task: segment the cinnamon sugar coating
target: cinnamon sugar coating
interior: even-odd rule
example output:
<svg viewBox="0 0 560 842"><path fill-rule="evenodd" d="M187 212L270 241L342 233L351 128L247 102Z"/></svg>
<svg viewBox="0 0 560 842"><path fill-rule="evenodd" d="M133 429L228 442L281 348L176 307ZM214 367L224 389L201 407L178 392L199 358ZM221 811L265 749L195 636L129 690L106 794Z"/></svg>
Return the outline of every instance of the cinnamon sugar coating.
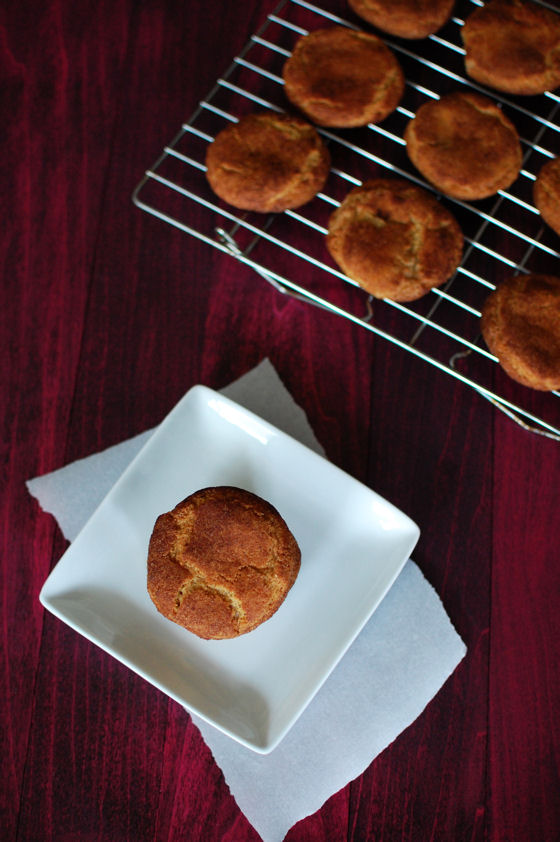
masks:
<svg viewBox="0 0 560 842"><path fill-rule="evenodd" d="M147 586L151 598L160 613L204 639L222 639L235 637L253 630L276 612L294 583L300 568L300 551L296 541L282 517L271 504L256 495L242 489L226 486L220 486L200 490L186 498L171 511L158 516L150 539L147 567Z"/></svg>
<svg viewBox="0 0 560 842"><path fill-rule="evenodd" d="M398 301L411 301L421 297L434 287L440 286L454 273L461 260L463 237L460 227L451 213L426 191L403 180L378 178L367 182L351 191L330 218L327 239L327 247L332 257L348 276L376 298L386 298Z"/></svg>
<svg viewBox="0 0 560 842"><path fill-rule="evenodd" d="M467 73L478 82L506 93L524 95L534 95L553 90L560 85L560 16L551 10L528 0L491 0L468 15L462 30L462 38L466 52L465 63Z"/></svg>
<svg viewBox="0 0 560 842"><path fill-rule="evenodd" d="M471 200L482 199L510 186L519 174L522 161L522 149L516 128L497 105L485 96L469 92L455 92L425 103L419 107L414 118L407 125L404 136L407 144L407 153L411 161L424 176L441 191L456 198Z"/></svg>
<svg viewBox="0 0 560 842"><path fill-rule="evenodd" d="M341 26L315 30L298 40L290 57L283 67L286 97L311 120L318 125L343 128L356 127L381 121L396 109L404 90L404 75L395 55L377 36Z"/></svg>
<svg viewBox="0 0 560 842"><path fill-rule="evenodd" d="M489 349L498 359L501 366L511 378L524 385L539 390L546 391L560 389L560 278L548 275L531 274L514 276L502 282L487 298L482 310L481 326L482 334Z"/></svg>
<svg viewBox="0 0 560 842"><path fill-rule="evenodd" d="M273 112L265 112L245 116L219 133L208 148L206 156L207 179L214 192L221 198L236 208L264 213L277 212L298 207L310 201L323 187L330 169L330 155L315 128L300 118Z"/></svg>
<svg viewBox="0 0 560 842"><path fill-rule="evenodd" d="M533 196L535 204L541 215L545 221L556 233L560 234L560 157L555 157L542 166L538 174L533 190Z"/></svg>
<svg viewBox="0 0 560 842"><path fill-rule="evenodd" d="M450 17L455 0L349 0L349 5L358 16L385 32L407 39L418 39L426 37L440 29Z"/></svg>

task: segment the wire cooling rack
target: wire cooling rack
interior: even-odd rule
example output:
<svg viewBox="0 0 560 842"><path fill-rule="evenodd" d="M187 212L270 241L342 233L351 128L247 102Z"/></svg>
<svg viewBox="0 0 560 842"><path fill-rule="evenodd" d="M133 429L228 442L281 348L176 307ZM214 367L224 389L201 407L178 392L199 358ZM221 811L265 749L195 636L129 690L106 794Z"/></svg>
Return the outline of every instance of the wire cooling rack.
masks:
<svg viewBox="0 0 560 842"><path fill-rule="evenodd" d="M283 94L282 67L299 37L317 28L337 24L368 30L340 0L328 3L339 12L326 10L303 0L283 0L248 43L141 180L132 197L136 205L167 223L202 240L248 266L283 293L324 308L404 349L471 387L528 430L560 440L560 392L540 392L518 385L504 374L480 337L480 310L486 296L504 278L518 272L543 272L558 275L560 238L543 223L532 202L532 188L540 166L560 152L560 97L551 92L537 97L505 98L466 77L460 31L465 19L481 2L458 0L453 18L435 35L419 41L403 41L378 32L399 58L406 77L405 93L397 110L380 124L353 130L336 131L319 129L332 154L332 169L323 192L301 209L271 216L240 212L220 201L210 190L205 178L205 156L208 145L220 130L244 114L260 110L291 110ZM405 305L387 300L375 301L338 270L326 251L325 238L329 216L351 188L374 176L394 174L436 193L407 160L403 131L421 103L457 89L473 89L497 101L518 129L523 149L523 167L514 185L483 201L471 203L438 196L456 216L466 237L462 265L446 286L432 291L418 301Z"/></svg>

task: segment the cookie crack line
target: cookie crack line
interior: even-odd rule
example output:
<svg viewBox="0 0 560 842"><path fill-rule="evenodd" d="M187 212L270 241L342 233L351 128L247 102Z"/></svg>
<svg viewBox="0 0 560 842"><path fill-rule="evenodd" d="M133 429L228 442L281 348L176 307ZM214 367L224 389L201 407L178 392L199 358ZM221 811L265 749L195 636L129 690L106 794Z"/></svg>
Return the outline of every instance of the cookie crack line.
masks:
<svg viewBox="0 0 560 842"><path fill-rule="evenodd" d="M247 172L247 166L242 164L237 166L232 164L222 162L218 166L218 168L221 172L230 174L243 175Z"/></svg>
<svg viewBox="0 0 560 842"><path fill-rule="evenodd" d="M239 626L240 621L245 617L245 613L241 601L233 596L225 587L209 583L199 576L196 576L178 589L174 603L174 614L176 615L187 597L197 590L203 590L212 593L216 593L228 603L232 611L233 620Z"/></svg>
<svg viewBox="0 0 560 842"><path fill-rule="evenodd" d="M415 280L418 279L421 254L424 243L425 226L419 220L413 219L409 223L410 243L410 247L406 253L406 259L403 259L402 264L409 271L405 275Z"/></svg>

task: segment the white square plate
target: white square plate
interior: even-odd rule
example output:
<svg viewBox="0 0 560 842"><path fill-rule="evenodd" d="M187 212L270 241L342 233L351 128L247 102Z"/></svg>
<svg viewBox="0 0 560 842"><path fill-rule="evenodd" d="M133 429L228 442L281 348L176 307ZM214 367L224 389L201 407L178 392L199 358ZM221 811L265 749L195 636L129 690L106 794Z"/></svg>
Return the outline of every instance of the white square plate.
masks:
<svg viewBox="0 0 560 842"><path fill-rule="evenodd" d="M190 710L254 751L266 754L276 746L302 712L382 600L408 558L420 534L417 526L398 509L320 456L245 409L206 387L194 386L172 410L120 478L51 573L41 591L40 600L48 610ZM158 614L146 590L146 562L149 539L156 517L199 488L217 485L233 485L247 489L268 500L281 513L300 545L303 560L298 578L276 615L255 630L234 640L204 641Z"/></svg>

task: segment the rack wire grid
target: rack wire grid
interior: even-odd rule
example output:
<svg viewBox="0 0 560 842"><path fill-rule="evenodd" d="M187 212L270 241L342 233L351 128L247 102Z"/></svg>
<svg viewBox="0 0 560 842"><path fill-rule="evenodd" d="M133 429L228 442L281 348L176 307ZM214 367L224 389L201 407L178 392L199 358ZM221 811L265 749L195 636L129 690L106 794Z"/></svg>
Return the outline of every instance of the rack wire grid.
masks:
<svg viewBox="0 0 560 842"><path fill-rule="evenodd" d="M465 73L461 28L467 16L482 3L477 0L458 0L453 17L438 33L420 41L405 41L377 32L398 57L406 77L405 93L396 111L382 122L358 129L338 131L318 129L331 151L332 167L325 188L314 200L296 211L267 215L237 211L214 196L205 178L205 153L217 133L242 115L259 110L291 111L283 91L282 68L298 39L312 30L335 24L373 31L338 0L329 5L343 8L343 12L328 11L303 0L283 0L247 44L141 180L133 194L133 202L143 210L231 256L252 269L281 292L326 309L379 336L472 387L526 429L560 441L560 392L541 392L517 384L504 374L480 336L480 312L485 298L503 278L516 273L542 272L554 275L560 240L543 222L533 203L532 188L541 166L558 153L560 96L551 92L535 97L504 97L473 82ZM411 304L374 300L336 268L325 247L328 218L350 189L379 174L403 177L433 193L452 211L462 227L466 242L462 262L452 280ZM523 153L522 171L512 186L483 201L469 203L438 194L408 160L403 133L419 105L457 89L473 89L499 103L519 131Z"/></svg>

